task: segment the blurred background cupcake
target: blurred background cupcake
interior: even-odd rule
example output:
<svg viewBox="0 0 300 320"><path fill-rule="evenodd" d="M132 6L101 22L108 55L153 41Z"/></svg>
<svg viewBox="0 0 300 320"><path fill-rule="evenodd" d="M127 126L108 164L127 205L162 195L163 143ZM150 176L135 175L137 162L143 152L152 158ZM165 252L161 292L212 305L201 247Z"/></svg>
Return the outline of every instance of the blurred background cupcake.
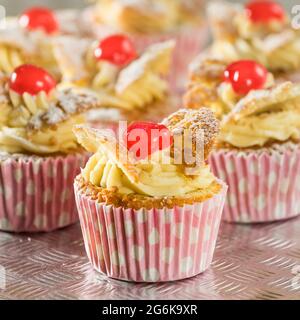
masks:
<svg viewBox="0 0 300 320"><path fill-rule="evenodd" d="M73 180L87 160L88 154L80 148L72 131L73 125L85 123L84 113L91 108L96 106L97 100L95 96L73 90L57 90L55 80L45 70L29 64L18 66L9 77L0 77L0 102L1 106L0 129L0 230L21 232L28 231L49 231L69 225L77 221L78 219L72 187Z"/></svg>
<svg viewBox="0 0 300 320"><path fill-rule="evenodd" d="M184 150L188 148L184 139L185 130L190 132L193 138L191 148L194 158L200 156L196 147L199 132L203 133L203 150L201 150L204 160L208 157L219 130L218 122L209 109L193 110L181 109L164 120L162 124L143 122L134 122L118 139L106 131L80 126L74 129L78 140L93 155L75 182L75 191L85 246L90 261L96 270L113 278L130 281L143 282L157 282L178 280L194 276L204 271L210 266L213 256L227 187L212 174L208 165L203 160L201 163L180 161ZM184 142L178 150L175 136ZM153 133L159 131L160 138ZM141 144L135 151L136 143Z"/></svg>
<svg viewBox="0 0 300 320"><path fill-rule="evenodd" d="M211 154L210 161L213 172L228 184L229 190L223 217L225 221L246 223L263 222L268 222L290 218L300 214L300 191L299 187L300 167L300 86L291 82L276 84L272 75L267 71L265 67L252 60L241 60L228 65L223 61L206 59L199 63L192 73L190 86L184 100L186 105L195 108L200 108L204 106L211 106L221 120L221 132L216 151Z"/></svg>
<svg viewBox="0 0 300 320"><path fill-rule="evenodd" d="M176 48L174 52L174 58L172 66L172 77L170 77L172 88L177 89L183 89L185 82L185 78L188 64L195 56L206 44L208 37L207 27L203 20L204 0L192 0L188 1L176 0L137 0L133 1L115 0L97 0L94 5L87 8L83 13L82 18L86 25L87 29L93 30L97 37L114 33L127 33L133 40L139 51L143 50L151 44L170 39L176 40Z"/></svg>
<svg viewBox="0 0 300 320"><path fill-rule="evenodd" d="M29 0L20 2L3 0L2 2L7 13L7 16L5 20L5 29L16 29L21 28L26 30L43 32L45 36L54 35L69 34L80 36L87 36L93 34L84 29L80 22L78 11L76 9L79 4L74 1L67 7L67 1L48 1L46 0L37 2ZM61 10L54 10L59 8Z"/></svg>
<svg viewBox="0 0 300 320"><path fill-rule="evenodd" d="M221 59L229 63L237 60L246 59L252 59L262 64L277 77L281 77L285 79L289 79L293 81L300 80L299 69L300 71L300 34L299 29L296 29L288 10L285 7L283 1L255 0L246 1L245 5L237 4L227 1L209 1L207 10L208 18L213 35L213 43L207 50L208 55Z"/></svg>
<svg viewBox="0 0 300 320"><path fill-rule="evenodd" d="M9 75L18 66L25 63L29 63L37 65L46 69L53 76L59 81L60 76L55 58L53 52L52 42L54 37L58 34L59 27L55 17L55 13L48 9L44 8L34 9L34 8L26 11L17 19L15 24L9 25L6 29L0 30L0 72L5 75Z"/></svg>
<svg viewBox="0 0 300 320"><path fill-rule="evenodd" d="M98 109L91 112L88 117L89 121L95 126L106 127L117 127L120 120L132 121L137 120L147 120L156 121L176 110L175 98L171 98L169 85L164 76L169 74L175 42L170 40L154 44L139 52L132 41L126 35L116 34L103 38L99 41L69 36L62 37L56 40L55 49L55 56L62 74L62 87L79 87L98 96Z"/></svg>

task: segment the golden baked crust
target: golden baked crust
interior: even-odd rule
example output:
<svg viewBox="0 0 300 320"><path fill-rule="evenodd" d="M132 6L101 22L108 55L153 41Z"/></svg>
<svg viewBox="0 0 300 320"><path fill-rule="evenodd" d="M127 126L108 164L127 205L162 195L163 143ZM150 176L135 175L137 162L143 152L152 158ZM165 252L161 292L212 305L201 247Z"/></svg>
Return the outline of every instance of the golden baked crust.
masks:
<svg viewBox="0 0 300 320"><path fill-rule="evenodd" d="M159 209L166 208L172 208L175 206L181 207L185 205L203 202L211 198L222 190L222 185L218 181L214 181L210 186L211 187L189 194L185 194L184 196L168 197L154 197L135 194L130 194L126 195L118 193L118 187L110 188L104 188L98 187L89 182L85 181L80 174L75 180L75 188L82 194L100 203L104 203L108 205L112 205L116 207L132 208L136 210L143 208L145 208L149 210L153 208Z"/></svg>
<svg viewBox="0 0 300 320"><path fill-rule="evenodd" d="M210 53L208 51L200 55L200 56L192 63L189 76L191 84L195 83L193 82L199 83L200 81L213 82L222 82L222 76L227 66L226 62L219 59L213 58L210 57Z"/></svg>
<svg viewBox="0 0 300 320"><path fill-rule="evenodd" d="M209 154L214 146L216 140L220 130L219 122L216 118L211 110L207 108L201 108L200 110L186 109L181 109L171 115L161 122L166 125L171 132L172 132L174 136L183 136L185 130L189 130L192 137L192 146L193 156L196 156L196 139L203 138L198 136L201 130L203 134L204 152L204 159L207 159Z"/></svg>
<svg viewBox="0 0 300 320"><path fill-rule="evenodd" d="M280 108L282 108L282 103L286 101L291 100L300 96L300 84L294 84L291 82L285 82L268 89L256 90L251 91L246 97L240 100L232 111L224 120L224 124L233 121L238 121L242 118L250 115L254 115L270 111L280 111ZM275 110L277 106L279 109Z"/></svg>
<svg viewBox="0 0 300 320"><path fill-rule="evenodd" d="M193 63L189 77L188 89L186 93L183 98L183 103L186 108L198 109L202 107L209 107L211 103L215 103L218 99L218 94L217 87L221 84L222 80L222 76L226 68L227 64L223 61L214 58L210 58L205 54Z"/></svg>

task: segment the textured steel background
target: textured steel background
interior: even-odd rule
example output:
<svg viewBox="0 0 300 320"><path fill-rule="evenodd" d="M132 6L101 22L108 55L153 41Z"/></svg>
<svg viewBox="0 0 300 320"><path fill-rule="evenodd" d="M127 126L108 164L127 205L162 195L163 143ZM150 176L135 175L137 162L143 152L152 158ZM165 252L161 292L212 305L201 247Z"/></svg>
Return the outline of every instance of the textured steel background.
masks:
<svg viewBox="0 0 300 320"><path fill-rule="evenodd" d="M221 230L212 267L202 275L183 281L158 284L135 284L110 279L93 271L86 257L79 224L50 234L20 235L0 233L0 295L0 299L300 299L300 218L280 223L253 226L222 224Z"/></svg>

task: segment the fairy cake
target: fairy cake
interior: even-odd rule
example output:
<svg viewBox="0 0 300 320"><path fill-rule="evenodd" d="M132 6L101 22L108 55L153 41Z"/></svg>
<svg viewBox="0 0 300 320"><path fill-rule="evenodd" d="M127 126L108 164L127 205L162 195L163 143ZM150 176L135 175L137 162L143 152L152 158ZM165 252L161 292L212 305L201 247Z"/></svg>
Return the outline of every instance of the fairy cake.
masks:
<svg viewBox="0 0 300 320"><path fill-rule="evenodd" d="M84 38L79 42L74 38L70 37L62 39L62 41L57 43L55 52L63 75L63 85L67 87L81 87L93 92L98 96L100 109L114 110L117 115L113 121L126 120L145 119L149 113L154 113L160 109L165 110L165 115L167 112L167 104L169 87L165 77L169 72L172 54L175 45L174 41L167 41L149 46L144 52L138 53L133 43L127 36L121 35L112 35L94 43ZM76 46L78 54L75 56L73 53ZM100 112L100 122L102 115Z"/></svg>
<svg viewBox="0 0 300 320"><path fill-rule="evenodd" d="M162 123L140 122L132 123L118 139L108 131L79 126L74 130L78 140L92 155L86 166L75 180L75 192L87 254L95 269L111 277L129 281L144 282L153 282L177 280L193 276L206 270L209 266L212 259L226 191L226 186L212 174L209 167L205 162L213 146L219 130L219 125L217 120L209 109L196 110L182 109L166 118ZM186 129L192 136L190 148L194 156L200 156L196 149L197 131L201 131L203 135L203 162L196 166L185 161L177 163L175 154L189 147L183 142L179 149L175 137L182 139ZM130 138L132 134L142 139L142 149L138 153L133 152L134 144ZM156 139L150 136L153 129L163 133L165 140L154 147ZM148 145L149 149L145 152L144 147Z"/></svg>
<svg viewBox="0 0 300 320"><path fill-rule="evenodd" d="M262 64L271 72L278 76L295 78L299 74L300 60L299 56L300 42L300 37L299 30L294 28L290 17L282 5L275 1L270 1L261 0L257 1L248 1L245 6L222 1L213 1L208 4L208 17L213 32L214 38L212 46L208 50L210 55L224 60L228 63L238 60L247 59L254 60Z"/></svg>
<svg viewBox="0 0 300 320"><path fill-rule="evenodd" d="M221 120L221 132L218 139L216 151L211 154L210 162L215 174L226 181L229 186L229 192L223 218L228 221L235 222L265 222L289 218L299 214L299 190L297 182L300 170L299 163L300 151L299 147L300 129L300 84L287 81L278 83L274 82L274 77L259 63L249 60L236 61L228 65L224 61L204 59L192 73L190 86L185 96L185 104L198 109L204 107L211 107Z"/></svg>
<svg viewBox="0 0 300 320"><path fill-rule="evenodd" d="M77 214L70 184L79 171L80 165L84 165L87 155L78 144L72 131L73 125L86 123L84 113L88 110L97 106L97 98L90 94L74 90L58 90L54 78L45 70L29 64L17 67L10 76L1 78L0 101L2 111L0 119L1 180L1 201L0 226L1 230L18 231L49 231L68 225L77 221Z"/></svg>

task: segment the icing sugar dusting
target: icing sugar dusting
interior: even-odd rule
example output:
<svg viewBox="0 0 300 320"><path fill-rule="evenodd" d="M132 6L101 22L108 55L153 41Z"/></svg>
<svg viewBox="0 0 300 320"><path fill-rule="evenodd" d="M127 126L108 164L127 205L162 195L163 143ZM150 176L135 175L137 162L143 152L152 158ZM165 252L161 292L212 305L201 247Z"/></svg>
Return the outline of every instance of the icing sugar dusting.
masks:
<svg viewBox="0 0 300 320"><path fill-rule="evenodd" d="M84 112L92 108L97 106L98 100L95 95L83 93L75 92L69 89L57 93L57 98L55 102L50 102L48 110L38 113L29 120L28 127L32 129L39 129L44 126L50 125L54 125L61 122L67 120L71 116L79 113Z"/></svg>
<svg viewBox="0 0 300 320"><path fill-rule="evenodd" d="M152 62L159 58L161 55L169 50L172 50L175 46L175 41L172 40L164 42L155 44L150 46L144 53L140 58L134 61L127 67L120 72L118 80L115 87L117 93L121 93L130 85L139 79L144 73Z"/></svg>
<svg viewBox="0 0 300 320"><path fill-rule="evenodd" d="M81 113L98 106L98 99L96 95L92 93L80 90L70 89L60 91L58 90L55 92L53 100L49 100L49 102L46 110L41 110L34 115L29 118L27 125L28 129L36 130L40 129L44 126L48 126L57 124L68 119L73 115ZM4 81L0 82L0 103L10 104L7 83Z"/></svg>

